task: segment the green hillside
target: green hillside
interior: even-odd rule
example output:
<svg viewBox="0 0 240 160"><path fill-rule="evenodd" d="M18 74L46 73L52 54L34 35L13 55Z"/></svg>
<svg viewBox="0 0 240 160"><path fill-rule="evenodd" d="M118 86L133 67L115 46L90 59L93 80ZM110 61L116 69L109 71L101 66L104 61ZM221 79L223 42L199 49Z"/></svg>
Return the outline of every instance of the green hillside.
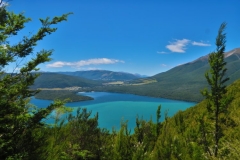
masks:
<svg viewBox="0 0 240 160"><path fill-rule="evenodd" d="M95 90L103 90L113 92L119 92L150 96L156 97L160 97L174 99L200 102L203 98L199 91L207 86L207 82L204 76L206 71L209 69L208 60L208 56L204 56L194 61L178 66L167 71L148 78L141 79L135 80L130 82L124 86L108 86L104 88L99 87ZM226 68L228 69L226 75L231 79L226 83L229 84L240 78L240 49L235 49L225 53L225 60L227 64ZM152 82L147 84L146 81Z"/></svg>
<svg viewBox="0 0 240 160"><path fill-rule="evenodd" d="M194 61L178 66L167 71L148 78L138 79L126 82L124 85L106 85L102 86L102 81L96 81L78 77L78 72L73 72L70 74L76 74L75 76L53 73L43 73L35 82L34 88L61 88L77 86L80 87L91 87L89 88L83 88L84 91L92 90L99 91L117 92L134 94L147 96L167 98L174 99L190 101L200 102L203 98L199 91L207 86L206 80L204 76L205 72L209 69L208 60L208 56L204 56ZM227 66L228 70L226 75L231 79L226 83L229 84L240 78L240 49L235 49L225 53L225 61L227 62ZM92 73L91 78L95 77L95 78L101 75L103 76L106 71L96 71L92 72L85 72L88 76ZM110 70L106 76L108 79L111 74Z"/></svg>
<svg viewBox="0 0 240 160"><path fill-rule="evenodd" d="M205 72L209 69L208 60L208 56L204 56L192 62L187 63L176 67L166 72L162 73L160 73L152 77L153 78L154 78L159 82L167 81L170 82L180 81L182 83L195 82L199 82L203 83L205 82L205 78L204 76ZM226 68L228 69L227 74L228 77L230 77L230 81L227 83L230 84L236 80L234 77L236 77L240 78L240 74L236 71L240 71L240 49L235 49L233 50L225 53L225 60L227 64Z"/></svg>
<svg viewBox="0 0 240 160"><path fill-rule="evenodd" d="M159 103L155 119L151 118L147 121L136 115L136 127L132 131L128 129L128 121L120 118L121 125L120 130L100 128L98 124L99 114L92 115L86 108L65 106L65 102L57 100L45 107L35 106L31 103L31 98L37 94L36 88L44 88L43 96L50 98L64 99L69 97L73 100L79 100L75 93L79 88L87 90L103 90L115 92L124 92L152 96L186 100L201 101L200 91L207 86L203 73L208 69L207 56L198 59L194 61L174 68L168 71L146 79L141 79L123 84L119 83L104 83L73 76L51 73L44 73L39 77L34 73L40 65L51 60L53 50L45 49L39 51L35 54L42 46L35 48L44 37L51 34L57 30L55 25L66 20L71 13L67 13L56 17L40 19L41 25L29 31L25 30L26 23L30 21L23 13L17 14L7 10L8 2L0 0L0 7L0 93L0 160L236 160L240 159L240 65L240 49L233 50L225 54L225 59L228 63L228 76L232 79L227 83L231 83L226 89L224 84L225 80L225 65L223 53L225 49L226 37L224 31L227 24L225 22L221 24L216 41L217 51L210 55L209 63L211 67L210 75L205 77L211 87L211 91L201 92L207 98L195 106L184 111L180 111L170 118L167 110L162 110ZM127 16L129 15L133 23L136 22L132 16L137 6L132 3L129 10L116 10L106 3L97 6L91 3L91 9L81 2L83 9L89 11L91 17L97 13L102 18L106 7L110 8L117 13L125 12ZM70 62L57 62L58 67L65 64L70 67L74 64ZM147 6L141 5L141 15L137 17L141 19ZM216 12L226 14L222 8L211 10L211 13ZM12 74L4 73L13 66L15 68ZM47 3L55 14L57 7ZM111 31L111 26L106 25L107 31ZM175 6L169 4L174 10L178 14ZM70 39L60 34L59 38ZM114 116L106 110L107 116ZM117 28L125 31L125 26ZM99 36L94 34L94 36L98 42ZM187 46L181 43L180 49ZM116 17L112 11L111 19ZM90 22L95 19L90 18L86 20ZM96 19L98 23L105 19ZM66 3L61 6L66 10ZM89 26L97 26L91 22ZM69 56L73 56L68 48ZM90 99L88 96L79 98ZM111 39L104 39L106 43ZM162 9L157 6L157 11ZM178 20L182 15L177 15ZM82 38L74 35L77 39ZM128 23L123 24L129 27ZM28 33L24 37L23 33ZM64 48L69 45L64 44ZM128 110L124 110L127 115ZM102 32L105 38L107 36ZM147 16L143 17L148 20ZM44 8L44 12L48 10ZM78 6L73 6L78 9Z"/></svg>
<svg viewBox="0 0 240 160"><path fill-rule="evenodd" d="M32 88L61 88L78 86L79 87L92 87L96 86L101 85L101 81L96 81L83 78L72 76L60 74L54 73L41 73L41 74L36 80Z"/></svg>
<svg viewBox="0 0 240 160"><path fill-rule="evenodd" d="M228 159L235 160L239 159L240 145L240 87L240 79L232 84L227 89L228 91L225 96L231 94L234 98L228 107L228 111L226 115L221 117L222 121L221 122L223 129L223 136L219 142L219 147L218 158L212 156L214 147L213 143L214 139L212 132L214 125L206 109L207 101L205 100L195 106L190 108L185 111L180 111L172 117L168 117L167 111L162 111L160 106L157 111L157 120L146 121L138 117L136 119L136 126L133 133L131 134L127 126L127 122L122 121L120 130L110 132L104 129L98 128L98 114L92 117L90 112L85 109L79 109L76 116L70 115L68 118L68 123L46 129L43 133L45 136L45 146L40 150L43 150L42 156L45 158L68 159L86 159L93 160L97 159L136 160L158 160L160 159L183 160ZM160 123L160 113L164 113L164 121Z"/></svg>
<svg viewBox="0 0 240 160"><path fill-rule="evenodd" d="M61 100L65 101L66 100L68 102L75 102L80 101L93 100L93 98L86 96L79 95L75 92L77 91L65 90L41 90L37 95L36 93L35 98L39 99L50 100Z"/></svg>
<svg viewBox="0 0 240 160"><path fill-rule="evenodd" d="M213 125L211 121L207 118L208 114L206 106L207 106L207 101L205 100L195 106L190 108L185 111L179 111L176 115L166 120L163 125L166 125L166 129L162 130L162 135L158 139L157 144L162 144L162 147L168 143L173 145L178 149L174 150L182 154L181 159L205 159L204 157L207 153L203 154L204 150L204 144L203 127L206 126L206 135L208 140L213 138L209 131ZM237 80L227 88L227 95L231 94L235 98L228 107L228 112L226 121L222 122L225 127L223 131L224 136L220 141L220 153L223 157L220 159L237 159L239 158L238 154L240 150L240 116L239 118L240 110L240 80ZM195 155L200 157L191 157L190 152L196 152ZM209 146L213 147L213 143L212 145L210 141Z"/></svg>

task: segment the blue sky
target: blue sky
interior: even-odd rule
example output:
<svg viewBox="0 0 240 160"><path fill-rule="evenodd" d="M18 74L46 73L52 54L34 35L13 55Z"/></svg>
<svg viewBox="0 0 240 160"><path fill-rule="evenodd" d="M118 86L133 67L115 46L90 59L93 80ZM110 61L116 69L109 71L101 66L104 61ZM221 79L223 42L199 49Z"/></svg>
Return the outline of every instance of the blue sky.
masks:
<svg viewBox="0 0 240 160"><path fill-rule="evenodd" d="M42 49L55 49L52 58L53 60L40 66L42 71L71 71L100 69L152 75L166 71L178 65L192 61L215 50L215 39L219 27L222 22L227 22L227 51L240 47L240 0L120 0L52 0L12 0L8 9L17 13L24 12L26 17L30 17L32 21L26 24L26 28L20 32L19 36L12 38L12 43L19 41L23 35L32 35L28 33L36 33L40 25L39 18L51 17L58 16L65 13L72 12L75 14L69 16L68 21L57 25L58 30L54 33L41 41L35 49L36 52Z"/></svg>

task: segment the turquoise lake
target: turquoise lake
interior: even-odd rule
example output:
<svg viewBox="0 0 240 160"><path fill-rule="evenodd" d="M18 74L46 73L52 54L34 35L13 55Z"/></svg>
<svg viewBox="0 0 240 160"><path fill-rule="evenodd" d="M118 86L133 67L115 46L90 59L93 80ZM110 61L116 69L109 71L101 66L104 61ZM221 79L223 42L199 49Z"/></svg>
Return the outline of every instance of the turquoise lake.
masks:
<svg viewBox="0 0 240 160"><path fill-rule="evenodd" d="M180 110L185 110L190 107L195 105L197 103L159 98L154 98L150 97L127 94L114 93L104 92L81 92L78 94L89 96L94 98L94 100L89 101L75 102L71 103L67 103L66 106L74 108L73 114L76 113L77 108L79 107L83 108L87 108L88 111L92 111L92 115L95 115L98 111L99 117L99 126L102 128L106 128L112 130L113 127L118 130L120 127L121 121L128 121L128 126L132 131L136 125L135 121L137 116L146 120L152 119L155 123L156 119L156 112L159 105L162 105L161 112L161 120L165 119L164 118L164 112L168 110L168 116L172 116ZM52 102L48 100L42 100L33 98L30 102L40 108L44 108Z"/></svg>

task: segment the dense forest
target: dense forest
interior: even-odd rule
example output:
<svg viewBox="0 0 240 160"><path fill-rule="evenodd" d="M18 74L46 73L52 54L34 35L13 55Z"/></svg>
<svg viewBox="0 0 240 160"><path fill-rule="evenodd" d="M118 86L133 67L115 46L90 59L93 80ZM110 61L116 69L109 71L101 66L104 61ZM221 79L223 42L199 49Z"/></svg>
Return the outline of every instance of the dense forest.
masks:
<svg viewBox="0 0 240 160"><path fill-rule="evenodd" d="M93 98L91 97L81 95L77 94L77 92L76 91L68 90L58 89L60 90L41 90L37 95L36 93L35 98L39 99L50 100L61 100L67 102L75 102L80 101L93 100Z"/></svg>
<svg viewBox="0 0 240 160"><path fill-rule="evenodd" d="M96 81L84 78L74 76L66 75L55 73L38 73L42 75L39 76L31 87L31 88L35 89L40 88L61 88L78 86L85 87L92 87L102 85L102 81Z"/></svg>
<svg viewBox="0 0 240 160"><path fill-rule="evenodd" d="M140 118L136 118L136 126L133 133L128 129L127 121L122 121L120 131L113 130L111 131L98 127L98 114L91 116L91 112L83 108L78 110L77 115L72 115L70 109L65 107L63 101L56 101L46 108L39 109L33 106L29 102L29 98L37 94L38 90L31 90L30 87L39 75L31 73L38 70L37 66L45 62L49 61L53 50L43 50L39 52L15 74L5 74L4 69L9 63L16 62L16 59L26 58L33 55L33 50L39 40L56 31L52 26L66 20L71 13L65 14L61 16L52 18L40 19L42 26L37 33L29 37L25 37L18 44L10 45L9 40L11 36L16 36L18 32L24 28L24 23L31 21L22 14L16 14L12 12L8 12L6 6L0 7L0 63L1 67L0 94L0 159L17 160L17 159L64 160L76 159L77 160L96 160L100 159L113 160L144 160L151 159L155 160L164 159L182 160L191 159L201 160L206 159L239 159L240 130L239 126L240 121L239 117L240 111L240 80L236 81L226 88L224 83L229 80L225 76L226 71L223 53L225 49L226 36L224 31L226 23L221 24L216 40L216 51L210 54L209 61L210 68L205 77L207 82L210 87L201 92L206 99L195 106L184 111L180 111L170 119L167 112L164 113L164 121L160 123L161 111L161 104L157 109L156 114L157 120L146 121ZM46 124L42 120L48 116L53 110L55 113L55 122L52 124ZM61 116L64 113L69 113L67 117L62 120Z"/></svg>
<svg viewBox="0 0 240 160"><path fill-rule="evenodd" d="M52 128L47 127L44 131L41 131L42 134L45 139L45 145L42 146L44 159L127 159L157 159L180 159L184 160L189 159L214 159L213 126L212 121L206 107L208 101L206 100L185 111L180 111L174 116L169 118L166 111L163 123L159 121L161 111L161 107L160 105L157 111L157 119L148 121L138 118L136 120L136 126L132 135L127 126L127 122L122 121L121 129L118 131L106 131L108 130L98 128L98 115L95 115L94 118L90 118L91 111L89 112L85 109L79 109L79 110L76 116L69 115L67 119L68 123L65 124L56 117L56 121ZM239 123L240 91L240 79L228 87L227 95L234 95L234 100L230 103L228 112L222 125L223 127L223 135L219 143L219 154L217 159L238 159L240 150L239 145L240 141L239 140Z"/></svg>

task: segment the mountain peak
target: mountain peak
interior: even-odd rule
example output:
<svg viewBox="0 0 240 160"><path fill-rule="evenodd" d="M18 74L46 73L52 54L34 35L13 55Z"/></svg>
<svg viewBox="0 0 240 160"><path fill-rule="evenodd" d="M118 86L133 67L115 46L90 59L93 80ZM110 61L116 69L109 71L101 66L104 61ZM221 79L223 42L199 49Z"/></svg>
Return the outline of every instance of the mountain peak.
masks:
<svg viewBox="0 0 240 160"><path fill-rule="evenodd" d="M240 48L236 48L232 50L224 53L224 57L226 58L232 55L236 55L240 60ZM198 61L208 61L209 54L206 55L201 57L191 62L188 63L194 63Z"/></svg>
<svg viewBox="0 0 240 160"><path fill-rule="evenodd" d="M228 52L225 52L225 58L226 58L234 54L236 55L240 55L240 48L236 48ZM240 58L239 57L239 59L240 59Z"/></svg>

